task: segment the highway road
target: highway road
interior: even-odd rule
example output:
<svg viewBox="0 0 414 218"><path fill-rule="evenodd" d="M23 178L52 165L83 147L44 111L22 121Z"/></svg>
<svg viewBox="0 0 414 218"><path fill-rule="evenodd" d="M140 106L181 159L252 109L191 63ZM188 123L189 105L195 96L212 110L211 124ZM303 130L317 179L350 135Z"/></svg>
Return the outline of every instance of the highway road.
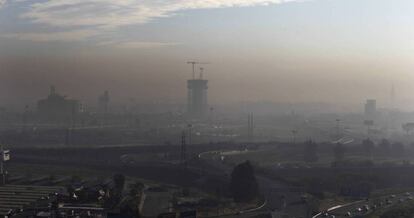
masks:
<svg viewBox="0 0 414 218"><path fill-rule="evenodd" d="M255 175L261 192L264 196L266 204L257 208L253 210L246 211L242 211L238 214L239 218L242 214L245 218L246 217L263 213L269 213L276 210L283 212L290 215L294 217L305 217L307 212L308 208L306 204L302 203L301 198L304 193L302 190L295 188L281 182L270 179L266 177L259 175ZM232 170L232 166L224 163L222 156L223 153L228 153L233 151L210 151L198 154L199 158L203 159L213 166L214 168L219 169L227 175L230 175Z"/></svg>
<svg viewBox="0 0 414 218"><path fill-rule="evenodd" d="M390 208L398 205L407 201L413 201L413 197L411 193L399 193L401 194L387 195L383 196L364 200L357 201L347 204L343 205L339 205L331 208L314 216L313 218L322 218L327 217L331 218L354 217L358 217L370 214L378 210Z"/></svg>

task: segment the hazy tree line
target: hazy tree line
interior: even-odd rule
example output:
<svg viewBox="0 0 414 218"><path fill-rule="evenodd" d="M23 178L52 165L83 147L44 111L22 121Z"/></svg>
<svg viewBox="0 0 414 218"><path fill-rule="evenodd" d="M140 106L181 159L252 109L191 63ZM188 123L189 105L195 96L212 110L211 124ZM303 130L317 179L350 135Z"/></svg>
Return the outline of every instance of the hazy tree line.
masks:
<svg viewBox="0 0 414 218"><path fill-rule="evenodd" d="M367 167L374 166L373 159L375 156L386 157L403 158L405 155L407 150L405 145L400 142L391 142L387 139L383 139L377 144L369 138L364 140L358 145L344 145L340 143L328 146L332 149L331 150L333 159L332 163L332 167ZM318 162L321 154L324 153L329 152L326 145L322 148L315 142L311 140L306 140L303 145L303 161L307 163L314 163ZM353 161L351 162L347 160L347 156L357 155L365 157L365 160Z"/></svg>

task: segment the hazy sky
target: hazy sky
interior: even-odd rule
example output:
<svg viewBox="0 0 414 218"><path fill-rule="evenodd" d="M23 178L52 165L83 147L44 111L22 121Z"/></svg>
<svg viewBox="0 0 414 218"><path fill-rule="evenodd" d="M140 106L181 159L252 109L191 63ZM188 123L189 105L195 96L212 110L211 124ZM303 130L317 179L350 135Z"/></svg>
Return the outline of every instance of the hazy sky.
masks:
<svg viewBox="0 0 414 218"><path fill-rule="evenodd" d="M378 98L380 106L389 104L391 85L395 84L398 104L414 110L414 0L239 0L0 0L0 100L1 104L31 102L46 95L50 84L55 84L61 93L81 99L88 104L95 104L96 96L106 89L120 102L133 98L139 101L185 101L186 91L185 80L191 76L188 60L208 61L213 63L206 66L206 77L210 80L209 101L216 104L225 102L250 101L299 102L361 103L365 98Z"/></svg>

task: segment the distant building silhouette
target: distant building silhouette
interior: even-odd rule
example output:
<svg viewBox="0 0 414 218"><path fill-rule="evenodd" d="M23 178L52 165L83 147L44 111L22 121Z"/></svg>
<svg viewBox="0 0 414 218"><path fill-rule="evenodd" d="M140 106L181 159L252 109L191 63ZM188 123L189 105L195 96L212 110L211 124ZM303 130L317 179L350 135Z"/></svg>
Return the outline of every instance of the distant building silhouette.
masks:
<svg viewBox="0 0 414 218"><path fill-rule="evenodd" d="M248 142L253 142L254 138L254 117L253 113L249 113L248 116Z"/></svg>
<svg viewBox="0 0 414 218"><path fill-rule="evenodd" d="M79 101L71 99L67 99L66 96L63 96L57 93L55 87L51 85L49 95L46 99L42 99L38 101L37 106L37 110L38 114L42 120L51 121L61 122L66 121L70 121L74 119L75 114L79 113L80 109L80 105Z"/></svg>
<svg viewBox="0 0 414 218"><path fill-rule="evenodd" d="M368 99L365 104L365 110L364 112L366 121L367 120L374 120L376 115L377 111L376 105L377 103L375 99Z"/></svg>
<svg viewBox="0 0 414 218"><path fill-rule="evenodd" d="M189 80L187 81L188 93L188 104L187 106L189 115L195 117L201 117L207 114L208 108L207 97L208 81L201 78L199 79L195 79Z"/></svg>
<svg viewBox="0 0 414 218"><path fill-rule="evenodd" d="M107 113L108 111L109 103L110 99L109 96L109 92L106 90L103 94L98 97L98 111L101 113Z"/></svg>

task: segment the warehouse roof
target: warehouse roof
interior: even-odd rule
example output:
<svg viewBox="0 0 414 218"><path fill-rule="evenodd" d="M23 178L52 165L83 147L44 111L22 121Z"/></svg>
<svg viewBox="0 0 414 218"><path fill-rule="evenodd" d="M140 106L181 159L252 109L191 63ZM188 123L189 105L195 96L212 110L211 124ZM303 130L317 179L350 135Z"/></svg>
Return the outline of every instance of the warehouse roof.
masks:
<svg viewBox="0 0 414 218"><path fill-rule="evenodd" d="M9 185L0 186L0 218L12 214L17 213L38 203L42 201L48 201L51 197L56 196L57 193L63 193L65 188L60 187L38 186L31 186Z"/></svg>

